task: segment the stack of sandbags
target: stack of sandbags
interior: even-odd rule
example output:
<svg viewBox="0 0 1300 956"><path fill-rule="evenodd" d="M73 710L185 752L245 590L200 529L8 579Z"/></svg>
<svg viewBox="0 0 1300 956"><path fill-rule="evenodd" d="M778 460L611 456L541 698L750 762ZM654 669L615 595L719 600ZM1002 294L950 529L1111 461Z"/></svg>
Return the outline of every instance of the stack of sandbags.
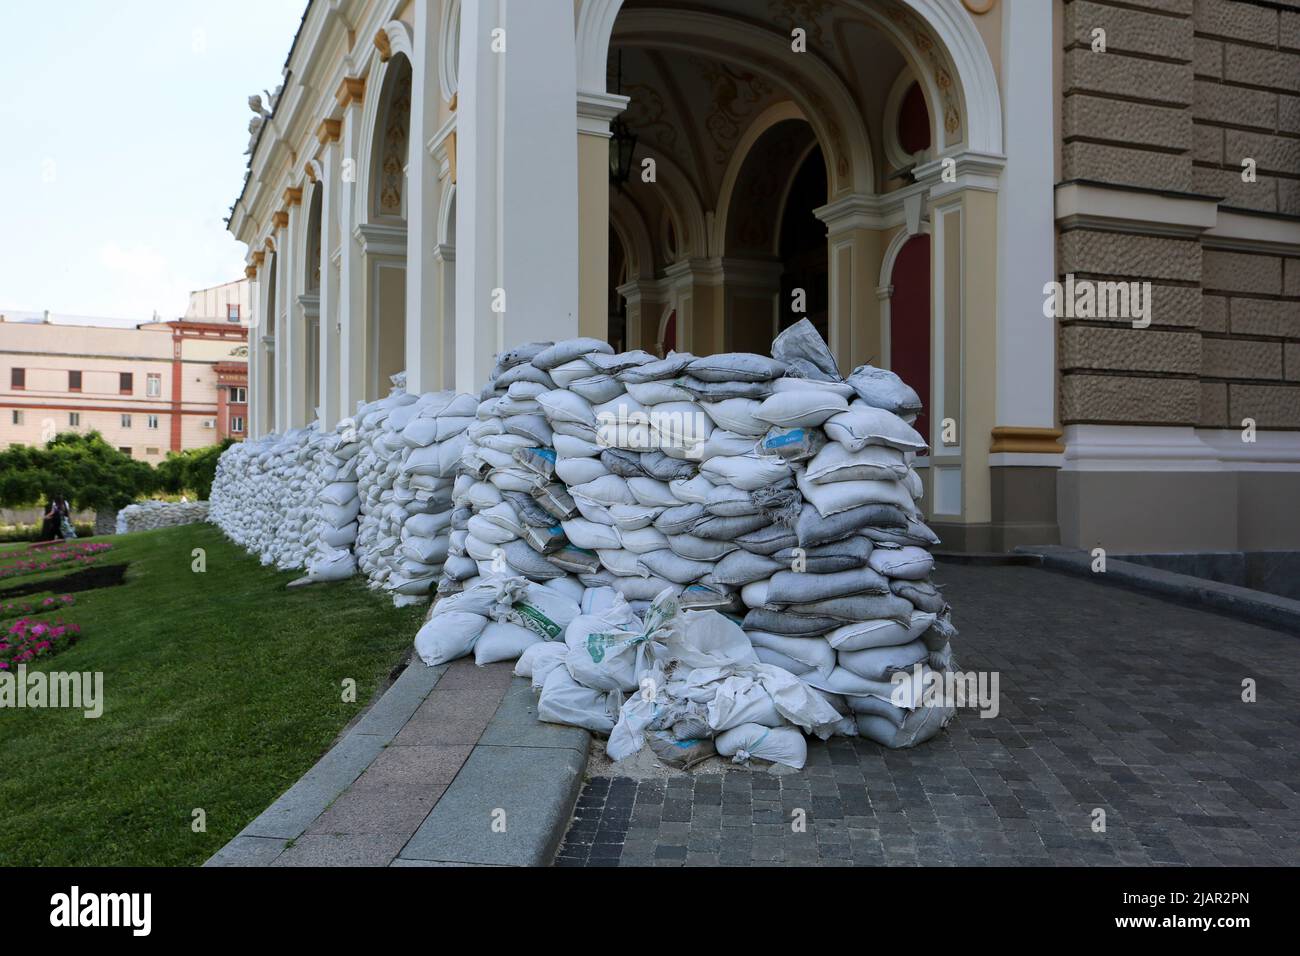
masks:
<svg viewBox="0 0 1300 956"><path fill-rule="evenodd" d="M219 461L210 498L209 519L236 543L260 557L262 563L285 569L304 567L308 551L307 535L313 530L313 512L321 487L321 476L313 461L321 437L314 426L233 445L224 453Z"/></svg>
<svg viewBox="0 0 1300 956"><path fill-rule="evenodd" d="M464 431L471 422L478 403L472 396L445 391L417 396L404 391L404 376L395 376L394 388L387 398L360 407L356 416L359 447L356 469L360 516L355 549L359 568L368 577L371 587L389 591L398 605L427 600L433 591L446 558L450 534L453 477L465 442Z"/></svg>
<svg viewBox="0 0 1300 956"><path fill-rule="evenodd" d="M313 530L309 537L306 566L311 581L333 581L346 579L356 572L356 562L352 547L357 537L360 502L357 487L357 458L360 448L353 419L346 418L339 422L332 433L323 437L316 455L315 466L320 472L321 489L317 497Z"/></svg>
<svg viewBox="0 0 1300 956"><path fill-rule="evenodd" d="M597 626L635 632L652 599L671 592L684 613L711 609L742 623L758 664L801 678L800 686L817 688L841 715L856 714L857 730L889 746L905 746L931 736L951 715L950 709L920 707L919 687L926 668L947 665L947 606L929 581L929 546L936 542L915 504L922 488L910 462L926 443L909 425L921 407L916 395L891 373L864 365L844 381L816 331L804 321L777 338L773 357L739 353L702 357L676 352L661 360L640 351L615 356L607 344L591 338L527 345L503 354L483 391L455 487L450 555L439 591L446 595L490 576L525 577L564 594L577 574L584 602L595 592L618 594L622 604L600 598L613 616ZM571 666L543 694L543 712L577 712L546 703L557 692L626 692L584 684L579 669ZM603 724L600 701L587 695L588 724ZM893 674L919 664L909 682L895 686ZM737 743L738 751L755 753L748 738ZM590 634L577 634L576 645L585 647Z"/></svg>
<svg viewBox="0 0 1300 956"><path fill-rule="evenodd" d="M187 502L170 502L150 500L129 505L117 512L115 530L117 534L204 522L207 518L209 504L205 501Z"/></svg>

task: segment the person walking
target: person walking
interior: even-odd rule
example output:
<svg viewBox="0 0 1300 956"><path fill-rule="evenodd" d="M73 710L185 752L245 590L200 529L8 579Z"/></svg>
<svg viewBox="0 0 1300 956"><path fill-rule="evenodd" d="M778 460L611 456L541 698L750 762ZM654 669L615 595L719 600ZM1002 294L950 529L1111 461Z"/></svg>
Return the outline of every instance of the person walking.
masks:
<svg viewBox="0 0 1300 956"><path fill-rule="evenodd" d="M75 538L76 534L74 526L72 522L70 505L67 499L63 495L59 495L57 499L60 526L59 529L59 536L65 540L69 540Z"/></svg>
<svg viewBox="0 0 1300 956"><path fill-rule="evenodd" d="M61 529L62 522L58 496L51 494L47 497L47 502L44 512L40 537L40 541L51 541L56 540L62 536Z"/></svg>

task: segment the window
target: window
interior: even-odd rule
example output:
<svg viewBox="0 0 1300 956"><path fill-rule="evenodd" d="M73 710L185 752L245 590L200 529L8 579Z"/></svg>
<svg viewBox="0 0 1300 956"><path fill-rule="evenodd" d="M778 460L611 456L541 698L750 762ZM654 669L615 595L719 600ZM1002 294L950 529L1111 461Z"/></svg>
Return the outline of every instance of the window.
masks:
<svg viewBox="0 0 1300 956"><path fill-rule="evenodd" d="M11 389L16 390L21 390L25 388L25 368L11 368Z"/></svg>
<svg viewBox="0 0 1300 956"><path fill-rule="evenodd" d="M147 416L147 428L156 430L159 426L159 420L157 415L152 414Z"/></svg>
<svg viewBox="0 0 1300 956"><path fill-rule="evenodd" d="M132 448L130 447L119 446L118 450L126 456L131 457L132 455Z"/></svg>
<svg viewBox="0 0 1300 956"><path fill-rule="evenodd" d="M12 424L17 425L23 425L23 412L15 408L12 412Z"/></svg>
<svg viewBox="0 0 1300 956"><path fill-rule="evenodd" d="M229 399L231 403L247 403L247 391L246 387L231 387Z"/></svg>
<svg viewBox="0 0 1300 956"><path fill-rule="evenodd" d="M122 428L131 428L132 424L132 416L129 414L122 414L120 419Z"/></svg>
<svg viewBox="0 0 1300 956"><path fill-rule="evenodd" d="M240 305L236 304L228 304L227 309L227 321L233 323L238 323L240 320Z"/></svg>
<svg viewBox="0 0 1300 956"><path fill-rule="evenodd" d="M231 433L243 433L244 429L244 418L241 416L232 416L231 421Z"/></svg>
<svg viewBox="0 0 1300 956"><path fill-rule="evenodd" d="M127 372L119 373L119 390L121 394L133 394L133 373Z"/></svg>
<svg viewBox="0 0 1300 956"><path fill-rule="evenodd" d="M72 427L78 427L80 424L80 412L69 412L69 425Z"/></svg>
<svg viewBox="0 0 1300 956"><path fill-rule="evenodd" d="M161 375L158 373L148 373L146 381L146 393L147 397L160 397L161 393Z"/></svg>
<svg viewBox="0 0 1300 956"><path fill-rule="evenodd" d="M158 456L160 453L158 448L154 447L146 448L146 456Z"/></svg>
<svg viewBox="0 0 1300 956"><path fill-rule="evenodd" d="M82 392L82 371L68 371L68 390L71 392Z"/></svg>

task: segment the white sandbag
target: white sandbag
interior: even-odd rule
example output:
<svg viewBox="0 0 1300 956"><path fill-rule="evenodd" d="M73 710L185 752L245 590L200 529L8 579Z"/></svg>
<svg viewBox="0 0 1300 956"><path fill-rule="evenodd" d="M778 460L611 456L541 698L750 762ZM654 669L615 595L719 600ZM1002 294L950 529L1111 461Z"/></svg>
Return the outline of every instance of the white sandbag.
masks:
<svg viewBox="0 0 1300 956"><path fill-rule="evenodd" d="M819 426L832 416L847 410L848 402L844 397L827 390L811 388L797 391L780 391L770 396L762 402L755 417L770 424L785 427L810 427Z"/></svg>
<svg viewBox="0 0 1300 956"><path fill-rule="evenodd" d="M929 629L936 619L936 614L914 611L908 624L893 620L867 620L845 624L825 635L828 642L835 650L851 651L864 650L868 648L907 644L919 637Z"/></svg>
<svg viewBox="0 0 1300 956"><path fill-rule="evenodd" d="M883 445L905 451L919 452L928 447L925 439L903 420L893 413L854 401L848 410L832 417L824 425L825 432L830 439L843 445L851 451L858 451L870 444Z"/></svg>
<svg viewBox="0 0 1300 956"><path fill-rule="evenodd" d="M909 470L900 450L880 445L868 445L855 452L838 442L828 442L808 463L805 470L805 476L808 481L819 483L872 479L879 480L896 480L905 478Z"/></svg>
<svg viewBox="0 0 1300 956"><path fill-rule="evenodd" d="M857 726L860 735L891 749L909 748L930 739L939 733L955 714L954 708L926 706L911 710L905 719L902 727L897 727L886 717L869 714L860 714L857 718Z"/></svg>
<svg viewBox="0 0 1300 956"><path fill-rule="evenodd" d="M714 742L719 754L733 758L733 762L742 764L756 758L782 764L797 769L802 769L807 760L807 743L802 733L794 727L770 727L755 723L746 723L735 727L718 735Z"/></svg>
<svg viewBox="0 0 1300 956"><path fill-rule="evenodd" d="M535 641L527 646L520 654L513 671L516 676L532 678L536 675L539 669L545 669L548 674L550 667L562 665L564 658L568 651L567 645L562 642Z"/></svg>
<svg viewBox="0 0 1300 956"><path fill-rule="evenodd" d="M563 521L561 524L569 541L578 547L596 551L618 549L622 547L620 532L611 525L590 521L585 518L575 518Z"/></svg>
<svg viewBox="0 0 1300 956"><path fill-rule="evenodd" d="M897 481L861 480L815 483L808 480L805 472L797 476L797 485L805 501L810 502L824 518L870 504L891 504L906 513L913 509L913 499L903 484Z"/></svg>
<svg viewBox="0 0 1300 956"><path fill-rule="evenodd" d="M894 672L908 669L928 658L929 651L923 641L915 640L907 644L877 647L854 651L837 651L840 666L867 680L882 681L889 680Z"/></svg>
<svg viewBox="0 0 1300 956"><path fill-rule="evenodd" d="M501 661L516 660L531 645L543 642L543 638L533 631L518 625L505 621L491 621L484 627L474 646L475 663L480 666Z"/></svg>
<svg viewBox="0 0 1300 956"><path fill-rule="evenodd" d="M755 438L762 436L769 429L769 424L756 416L761 406L760 402L750 399L736 398L715 402L699 402L700 406L717 427L722 428L734 433Z"/></svg>
<svg viewBox="0 0 1300 956"><path fill-rule="evenodd" d="M543 685L538 702L538 718L544 721L582 727L595 733L606 734L611 732L615 724L617 705L617 695L612 701L609 693L584 687L572 677L566 667L558 666L550 670Z"/></svg>
<svg viewBox="0 0 1300 956"><path fill-rule="evenodd" d="M927 578L934 566L934 557L921 547L910 546L897 549L875 549L868 560L871 567L882 574L892 578L912 580L921 580Z"/></svg>
<svg viewBox="0 0 1300 956"><path fill-rule="evenodd" d="M705 461L701 466L701 473L717 484L727 484L745 491L751 491L780 483L791 476L791 468L786 462L778 458L761 457L753 453L741 456L716 456Z"/></svg>
<svg viewBox="0 0 1300 956"><path fill-rule="evenodd" d="M745 632L756 650L770 649L819 672L823 676L827 676L836 665L836 654L827 641L820 637L795 637L754 630Z"/></svg>
<svg viewBox="0 0 1300 956"><path fill-rule="evenodd" d="M431 666L446 663L467 655L473 648L475 642L488 622L486 617L462 611L451 611L430 619L422 626L415 639L415 650L424 663Z"/></svg>
<svg viewBox="0 0 1300 956"><path fill-rule="evenodd" d="M687 369L692 376L706 382L757 382L778 378L786 373L787 365L765 356L749 353L720 353L695 359Z"/></svg>

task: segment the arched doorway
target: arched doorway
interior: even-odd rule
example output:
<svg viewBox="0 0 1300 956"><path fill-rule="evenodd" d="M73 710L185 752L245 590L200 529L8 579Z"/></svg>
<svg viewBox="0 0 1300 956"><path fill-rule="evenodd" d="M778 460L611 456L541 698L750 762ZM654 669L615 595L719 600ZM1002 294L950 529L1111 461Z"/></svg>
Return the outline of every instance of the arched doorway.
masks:
<svg viewBox="0 0 1300 956"><path fill-rule="evenodd" d="M321 400L321 333L320 310L323 185L318 182L311 188L303 266L304 277L302 301L306 347L306 363L304 381L306 404L310 420L318 417Z"/></svg>
<svg viewBox="0 0 1300 956"><path fill-rule="evenodd" d="M890 274L891 287L889 337L889 367L921 395L925 406L914 426L920 434L927 437L931 435L929 412L931 388L931 315L930 236L921 234L907 240L899 251Z"/></svg>
<svg viewBox="0 0 1300 956"><path fill-rule="evenodd" d="M372 119L371 146L364 214L359 230L365 259L367 326L367 398L375 399L389 392L391 377L405 368L406 290L407 173L412 92L412 68L405 54L394 53L388 61L376 67L382 80Z"/></svg>

